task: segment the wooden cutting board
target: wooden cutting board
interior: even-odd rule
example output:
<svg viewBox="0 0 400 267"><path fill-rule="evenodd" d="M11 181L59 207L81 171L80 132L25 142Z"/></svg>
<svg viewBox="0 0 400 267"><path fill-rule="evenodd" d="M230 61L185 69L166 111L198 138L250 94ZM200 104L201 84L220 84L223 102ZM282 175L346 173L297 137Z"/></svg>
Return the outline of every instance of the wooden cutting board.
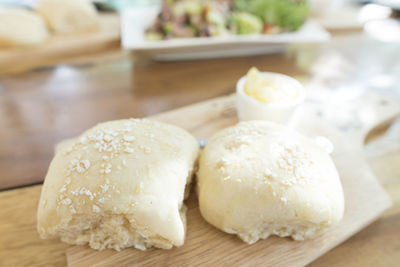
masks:
<svg viewBox="0 0 400 267"><path fill-rule="evenodd" d="M70 59L70 57L89 54L105 50L120 45L120 25L119 16L115 14L100 14L100 29L92 32L66 35L53 35L45 43L32 47L22 47L6 49L0 49L0 72L18 71L18 70L62 62Z"/></svg>
<svg viewBox="0 0 400 267"><path fill-rule="evenodd" d="M112 250L98 251L93 250L86 246L70 246L66 251L68 266L124 266L128 265L143 266L301 266L309 263L330 249L342 242L377 218L383 211L391 205L391 200L372 174L363 156L362 146L364 137L372 127L393 117L399 110L399 106L375 95L368 95L357 101L354 107L361 115L369 111L371 115L363 121L350 120L346 125L340 125L340 130L336 127L327 123L325 115L329 113L324 106L310 103L304 105L296 114L293 124L298 130L308 135L324 135L332 141L335 147L333 158L340 174L344 189L346 206L344 218L339 225L315 239L304 241L294 241L288 238L271 237L266 240L262 240L252 245L245 244L236 237L222 232L213 227L203 220L199 212L194 191L187 202L188 206L187 220L187 237L185 243L182 247L169 250L153 249L144 252L136 249L128 249L118 252ZM237 122L234 96L229 96L186 107L153 117L158 120L175 124L188 130L198 138L207 138L215 132Z"/></svg>

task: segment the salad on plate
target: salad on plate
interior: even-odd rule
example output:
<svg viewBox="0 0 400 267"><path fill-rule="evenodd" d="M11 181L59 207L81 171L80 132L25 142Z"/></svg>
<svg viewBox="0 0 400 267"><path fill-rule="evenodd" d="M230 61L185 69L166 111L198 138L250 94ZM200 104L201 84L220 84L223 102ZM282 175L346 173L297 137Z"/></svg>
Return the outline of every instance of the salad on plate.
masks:
<svg viewBox="0 0 400 267"><path fill-rule="evenodd" d="M309 7L306 0L163 0L161 10L152 26L146 30L146 39L150 41L165 40L175 38L185 38L236 35L259 34L272 34L295 31L301 27L306 20L309 13Z"/></svg>

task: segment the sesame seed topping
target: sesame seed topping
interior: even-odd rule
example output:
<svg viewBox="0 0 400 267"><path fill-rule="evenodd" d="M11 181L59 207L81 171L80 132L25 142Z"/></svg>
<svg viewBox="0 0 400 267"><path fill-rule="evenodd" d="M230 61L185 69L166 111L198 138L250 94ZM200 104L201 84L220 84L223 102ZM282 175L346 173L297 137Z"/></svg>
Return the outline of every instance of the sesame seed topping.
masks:
<svg viewBox="0 0 400 267"><path fill-rule="evenodd" d="M60 188L59 193L62 193L66 191L66 187L64 184L61 189Z"/></svg>
<svg viewBox="0 0 400 267"><path fill-rule="evenodd" d="M106 164L102 163L104 164L101 164L101 166L100 173L103 174L105 173L106 174L112 173L111 172L112 165L110 163Z"/></svg>
<svg viewBox="0 0 400 267"><path fill-rule="evenodd" d="M109 185L107 184L103 184L105 185L100 185L101 188L103 193L107 192L109 188Z"/></svg>
<svg viewBox="0 0 400 267"><path fill-rule="evenodd" d="M81 195L85 195L89 196L89 199L92 200L94 199L94 197L91 191L86 189L85 187L84 187L80 189L79 194Z"/></svg>
<svg viewBox="0 0 400 267"><path fill-rule="evenodd" d="M232 178L229 176L227 176L222 179L225 181L226 181Z"/></svg>
<svg viewBox="0 0 400 267"><path fill-rule="evenodd" d="M308 156L305 152L301 151L299 146L291 143L287 144L274 144L273 151L275 153L277 153L278 157L276 161L276 165L287 174L282 177L279 182L283 185L288 186L293 186L297 184L303 185L307 182L305 170L305 166L307 165L310 160ZM278 177L273 177L272 178L273 174L269 175L266 175L270 178L276 179Z"/></svg>
<svg viewBox="0 0 400 267"><path fill-rule="evenodd" d="M66 167L65 172L66 173L65 182L59 189L60 194L58 200L58 204L69 205L73 202L65 197L67 192L72 195L78 197L74 203L75 207L69 207L70 213L76 214L76 205L84 203L95 203L99 206L93 205L93 211L100 212L101 203L112 197L116 194L121 194L120 190L108 179L109 175L112 171L121 170L128 166L127 161L140 158L133 152L139 151L148 154L152 153L152 148L149 143L140 145L136 142L139 136L135 136L135 128L140 120L133 119L126 122L122 129L114 130L104 126L97 127L83 135L63 151L68 151L73 153L72 159ZM90 190L84 187L73 187L72 179L88 178L90 168L94 168L93 166L99 167L99 179L107 178L105 183L102 184L91 192ZM155 138L154 133L144 134L149 142ZM87 156L92 154L92 150L98 152L99 156L94 158ZM144 184L140 182L136 191L142 192ZM140 177L140 170L135 169L133 173ZM151 166L146 164L145 169L150 170ZM125 153L132 154L127 156Z"/></svg>
<svg viewBox="0 0 400 267"><path fill-rule="evenodd" d="M102 140L104 135L103 132L99 131L95 134L95 140L100 141Z"/></svg>
<svg viewBox="0 0 400 267"><path fill-rule="evenodd" d="M141 193L143 188L143 182L140 182L136 187L135 192L137 193Z"/></svg>
<svg viewBox="0 0 400 267"><path fill-rule="evenodd" d="M109 142L113 140L113 136L109 135L104 135L103 140L107 142Z"/></svg>
<svg viewBox="0 0 400 267"><path fill-rule="evenodd" d="M135 152L133 151L135 150L129 147L126 147L124 150L124 152L131 153Z"/></svg>
<svg viewBox="0 0 400 267"><path fill-rule="evenodd" d="M71 160L70 164L68 167L67 171L67 175L68 175L75 171L78 173L82 173L88 170L90 166L90 161L86 159L82 160L81 161L81 156L77 156L79 157L76 159Z"/></svg>
<svg viewBox="0 0 400 267"><path fill-rule="evenodd" d="M133 136L125 136L123 137L124 141L129 142L131 142L135 140L136 138Z"/></svg>
<svg viewBox="0 0 400 267"><path fill-rule="evenodd" d="M71 205L70 204L69 209L72 214L75 214L76 212L75 208Z"/></svg>
<svg viewBox="0 0 400 267"><path fill-rule="evenodd" d="M61 202L61 204L66 205L70 205L72 203L71 199L67 198L63 199Z"/></svg>
<svg viewBox="0 0 400 267"><path fill-rule="evenodd" d="M86 144L88 140L86 136L82 136L84 137L81 137L79 141L80 141L81 144Z"/></svg>
<svg viewBox="0 0 400 267"><path fill-rule="evenodd" d="M93 205L92 208L94 212L99 213L100 212L100 208L96 205Z"/></svg>

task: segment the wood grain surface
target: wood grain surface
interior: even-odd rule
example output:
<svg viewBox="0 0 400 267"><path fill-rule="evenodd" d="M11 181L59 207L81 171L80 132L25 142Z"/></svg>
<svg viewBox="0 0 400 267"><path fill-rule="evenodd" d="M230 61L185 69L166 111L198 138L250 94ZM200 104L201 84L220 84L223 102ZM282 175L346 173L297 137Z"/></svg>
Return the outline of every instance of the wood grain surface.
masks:
<svg viewBox="0 0 400 267"><path fill-rule="evenodd" d="M224 59L161 63L143 62L132 64L129 54L119 50L118 46L91 53L65 58L55 58L32 71L9 74L0 72L0 189L13 188L41 182L52 158L54 145L61 140L73 137L99 122L115 119L146 116L233 92L236 81L253 65L263 70L284 73L295 77L306 85L311 101L324 103L331 108L322 114L340 129L355 130L360 122L374 116L368 109L354 108L351 103L366 91L374 91L399 100L400 56L397 43L380 42L361 32L348 32L334 35L331 41L320 46L306 45L292 47L284 54ZM400 147L398 120L383 136L373 140L376 130L370 137L371 143L364 147L372 170L392 197L394 205L384 213L379 220L313 262L310 266L396 266L400 260L400 179ZM36 233L35 216L40 190L37 186L0 192L0 266L64 266L66 246L58 241L41 241ZM6 72L24 65L23 60L16 65L10 65ZM62 65L46 67L55 63Z"/></svg>
<svg viewBox="0 0 400 267"><path fill-rule="evenodd" d="M69 266L119 266L123 265L156 266L256 266L260 265L271 266L302 266L310 262L349 237L376 218L387 208L391 205L391 200L381 187L369 169L362 151L362 140L371 127L395 116L400 110L397 103L381 105L383 99L376 95L362 97L355 105L363 106L375 111L378 116L360 126L355 130L350 132L340 131L331 126L322 118L317 115L324 107L310 103L304 104L297 114L292 124L299 131L309 135L322 135L327 137L333 142L335 150L332 156L340 175L344 189L346 206L344 218L340 224L318 238L301 242L296 242L289 239L273 237L256 243L250 246L231 236L216 229L203 220L200 214L194 192L192 192L188 207L187 220L187 236L184 246L170 250L151 249L145 252L134 249L128 249L118 252L112 250L96 251L86 246L73 246L67 250L67 260ZM231 96L208 101L190 106L153 117L155 119L181 126L198 138L209 138L213 133L237 122L235 96Z"/></svg>
<svg viewBox="0 0 400 267"><path fill-rule="evenodd" d="M42 185L38 185L15 190L6 191L0 193L0 236L0 266L66 266L65 249L69 246L57 240L41 240L36 229L36 214Z"/></svg>
<svg viewBox="0 0 400 267"><path fill-rule="evenodd" d="M23 266L46 265L58 266L66 264L64 251L68 246L58 241L40 240L36 231L36 209L40 193L41 186L34 186L0 193L0 202L1 206L0 213L1 222L0 227L0 233L3 235L0 243L0 266ZM204 137L208 136L216 125L222 126L226 126L235 122L234 111L230 100L219 105L212 103L213 109L208 110L215 111L211 117L220 116L222 120L211 119L206 121L200 119L205 117L201 115L194 120L191 120L187 127L195 131L198 137ZM198 220L207 229L211 231L217 236L228 238L233 244L239 246L242 250L249 247L235 238L213 229L200 218L197 210L195 207L196 204L192 197L190 204L189 220ZM376 245L369 243L367 247L369 252L372 250L377 250L385 236L394 243L398 242L396 238L390 236L397 231L395 225L387 229L393 232L384 232L379 238L373 239L376 243ZM188 111L185 107L183 110L179 110L180 117L173 111L157 117L159 119L171 122L175 119L178 119L177 124L185 125L184 119ZM84 251L88 253L82 257L83 250L79 247L70 247L69 253L76 253L78 250L79 262L87 263L86 260L92 260L93 251L89 249ZM349 252L345 251L338 255L329 257L327 261L334 265L342 262L343 255L346 255L347 259L354 260L354 256ZM366 263L372 258L381 263L383 259L374 257L375 254L368 255L362 253L363 257L360 260L358 254L353 266L366 266L361 263ZM375 98L377 107L383 112L394 114L397 110L391 105L379 106L379 99L372 97L368 97L369 101ZM326 244L324 243L313 247L317 255L323 252L326 248ZM123 260L118 264L130 262L129 258L124 258L122 253L122 259L118 256L112 255L111 260ZM364 211L371 211L369 199L362 206ZM372 226L367 229L367 233L362 232L361 235L374 236L373 231L369 230ZM326 266L326 261L322 257L320 264L314 263L315 266ZM365 172L369 167L367 167L352 170L358 172ZM377 204L380 198L372 198L372 203ZM362 161L362 156L358 156L347 155L352 158L357 158ZM388 205L384 197L381 208ZM188 235L196 235L196 233L189 229ZM347 152L336 149L336 153L342 154ZM366 129L362 127L357 132L364 133ZM380 150L382 143L371 152ZM394 134L389 140L392 141L398 135ZM357 236L344 244L352 243ZM300 255L294 252L292 256L289 259ZM393 262L397 258L393 257L388 259ZM351 145L344 150L355 148ZM167 262L169 258L173 263L173 257L167 257ZM374 225L379 225L383 222L381 220ZM327 125L321 125L321 131ZM370 194L376 196L376 192L370 192ZM268 241L262 241L256 244L262 244ZM378 166L377 168L378 173L382 171ZM384 225L391 225L390 220ZM233 258L239 261L244 259L240 258ZM387 147L392 142L385 143ZM364 167L362 162L358 167ZM193 225L193 222L189 221L189 225ZM211 253L205 250L204 254ZM196 127L197 123L202 126ZM394 190L392 193L400 192ZM255 257L253 253L250 257ZM362 220L367 219L363 216ZM285 240L284 242L293 242ZM359 245L360 241L355 243ZM338 138L337 134L334 138ZM357 182L356 178L353 182ZM207 230L204 234L208 234Z"/></svg>
<svg viewBox="0 0 400 267"><path fill-rule="evenodd" d="M120 35L119 16L114 14L103 14L99 16L100 20L100 29L94 32L65 35L52 35L45 43L32 47L28 47L4 49L0 50L0 72L13 72L40 66L53 64L59 62L71 61L71 58L80 55L92 54L97 52L119 47L120 43Z"/></svg>
<svg viewBox="0 0 400 267"><path fill-rule="evenodd" d="M115 119L146 116L232 92L236 82L253 64L267 70L275 66L276 71L296 75L302 72L292 64L292 60L281 55L271 55L271 56L201 61L148 64L132 66L129 58L107 61L99 65L58 66L54 69L0 76L0 129L0 160L1 178L0 189L42 182L53 154L54 145L64 139L71 138L100 122Z"/></svg>

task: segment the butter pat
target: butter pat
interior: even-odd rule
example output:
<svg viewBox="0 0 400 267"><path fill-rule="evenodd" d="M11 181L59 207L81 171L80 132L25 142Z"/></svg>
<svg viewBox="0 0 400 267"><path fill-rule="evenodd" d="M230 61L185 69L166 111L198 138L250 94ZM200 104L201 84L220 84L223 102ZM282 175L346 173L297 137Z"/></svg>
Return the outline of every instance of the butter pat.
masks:
<svg viewBox="0 0 400 267"><path fill-rule="evenodd" d="M244 86L244 90L246 94L263 103L277 102L292 101L299 96L299 94L297 86L293 86L290 81L288 81L286 77L284 77L273 75L264 75L259 72L257 68L252 67L248 73L246 77L246 81Z"/></svg>
<svg viewBox="0 0 400 267"><path fill-rule="evenodd" d="M288 76L282 74L266 72L260 72L254 67L250 69L247 75L241 78L237 84L237 104L239 119L242 120L267 120L285 124L290 118L298 105L304 101L305 93L304 87L296 80Z"/></svg>

